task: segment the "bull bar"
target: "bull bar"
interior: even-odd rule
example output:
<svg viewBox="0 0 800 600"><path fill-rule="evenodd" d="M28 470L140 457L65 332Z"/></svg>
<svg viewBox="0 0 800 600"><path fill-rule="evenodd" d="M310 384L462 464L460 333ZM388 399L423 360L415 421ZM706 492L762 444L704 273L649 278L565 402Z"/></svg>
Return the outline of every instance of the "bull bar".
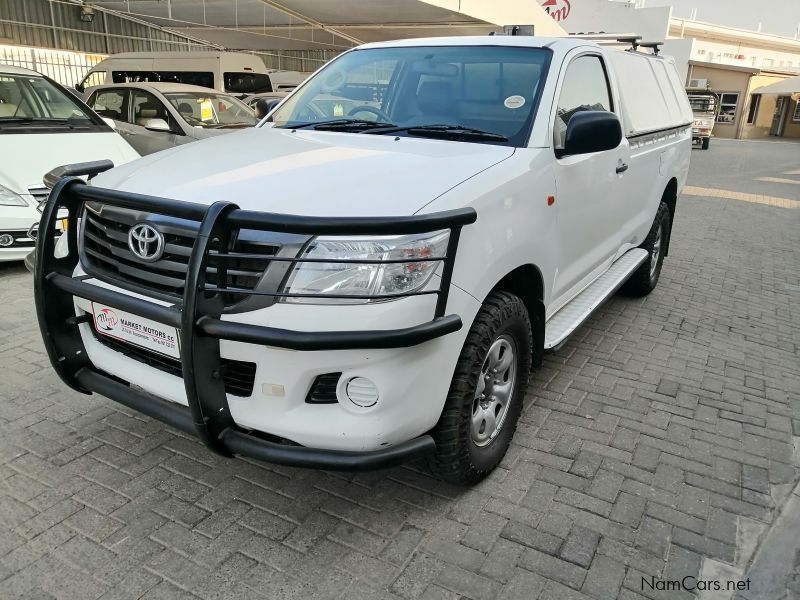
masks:
<svg viewBox="0 0 800 600"><path fill-rule="evenodd" d="M240 455L278 464L336 470L363 470L390 467L435 449L433 438L428 434L379 450L360 452L318 449L273 441L236 425L231 415L221 374L220 340L228 340L305 351L410 347L462 329L461 317L445 312L461 227L475 222L477 215L472 207L422 215L390 217L316 217L247 211L228 201L206 205L94 187L85 183L80 177L94 175L113 166L109 161L64 166L45 177L53 188L43 212L36 247L34 294L39 325L50 362L66 385L82 393L97 393L198 437L211 451L224 456ZM223 294L233 291L226 286L225 257L236 258L232 242L240 229L323 235L388 235L422 233L449 229L450 235L444 257L380 261L336 260L332 262L375 263L438 261L442 263L439 289L381 296L388 299L428 294L437 295L433 320L405 329L313 332L289 330L222 320ZM79 261L77 221L88 201L198 222L197 236L189 259L182 301L166 306L89 283L90 276L73 276ZM89 315L75 316L74 296L123 310L177 328L180 340L180 358L188 408L138 390L95 367L88 358L78 327ZM55 257L56 221L62 209L68 210L67 257ZM220 262L213 286L207 268L210 255ZM298 258L274 258L293 263L305 261L300 254ZM293 296L276 291L273 296Z"/></svg>

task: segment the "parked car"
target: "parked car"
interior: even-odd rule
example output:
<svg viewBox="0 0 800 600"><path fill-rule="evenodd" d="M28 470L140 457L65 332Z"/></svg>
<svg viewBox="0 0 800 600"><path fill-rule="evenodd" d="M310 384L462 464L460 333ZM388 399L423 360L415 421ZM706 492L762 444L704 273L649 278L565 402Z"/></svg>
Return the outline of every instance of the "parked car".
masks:
<svg viewBox="0 0 800 600"><path fill-rule="evenodd" d="M168 51L164 52L136 52L115 54L96 64L76 87L81 92L100 85L143 82L179 83L189 85L195 85L233 94L249 94L274 91L268 70L262 60L257 56L245 53L200 51L192 52Z"/></svg>
<svg viewBox="0 0 800 600"><path fill-rule="evenodd" d="M719 106L717 95L712 91L704 89L687 89L687 93L690 105L693 113L692 134L692 139L693 143L700 144L703 150L707 150L710 145L710 140L713 135L713 130Z"/></svg>
<svg viewBox="0 0 800 600"><path fill-rule="evenodd" d="M136 83L95 87L87 91L88 105L102 116L113 120L117 130L140 154L145 155L178 145L253 126L258 122L250 108L232 96L201 87L170 83Z"/></svg>
<svg viewBox="0 0 800 600"><path fill-rule="evenodd" d="M0 64L0 192L0 261L23 260L34 246L32 226L41 218L36 206L50 193L41 180L46 173L56 167L72 161L90 161L100 159L111 159L117 166L139 157L137 153L101 118L56 82L34 71Z"/></svg>
<svg viewBox="0 0 800 600"><path fill-rule="evenodd" d="M505 455L522 409L529 373L619 288L637 297L655 289L669 245L678 196L688 176L692 113L671 57L608 48L575 38L475 36L374 43L343 53L302 85L255 129L183 147L96 175L90 187L75 179L60 180L42 221L51 222L60 206L83 216L82 227L60 245L67 258L54 265L52 234L42 241L35 286L39 321L54 367L74 390L101 394L200 437L212 450L290 465L331 469L370 469L425 455L435 473L452 482L472 483L486 476ZM352 107L339 117L320 116L319 101L331 98Z"/></svg>

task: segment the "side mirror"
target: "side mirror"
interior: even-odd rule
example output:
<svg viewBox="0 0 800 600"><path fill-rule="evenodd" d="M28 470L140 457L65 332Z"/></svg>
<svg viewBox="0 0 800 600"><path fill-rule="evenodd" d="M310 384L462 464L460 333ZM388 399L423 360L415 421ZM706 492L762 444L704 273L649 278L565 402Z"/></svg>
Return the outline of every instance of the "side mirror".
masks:
<svg viewBox="0 0 800 600"><path fill-rule="evenodd" d="M74 87L76 90L82 94L83 94L85 90L85 86L81 83L76 83Z"/></svg>
<svg viewBox="0 0 800 600"><path fill-rule="evenodd" d="M622 139L622 129L619 119L616 114L604 111L583 111L573 114L569 121L565 135L564 148L556 150L558 157L591 153L609 150L617 147Z"/></svg>
<svg viewBox="0 0 800 600"><path fill-rule="evenodd" d="M171 129L168 123L163 119L157 118L153 118L146 121L145 126L146 129L151 131L166 132L171 132Z"/></svg>
<svg viewBox="0 0 800 600"><path fill-rule="evenodd" d="M116 124L114 120L110 118L106 117L101 117L102 119L111 129L116 130Z"/></svg>

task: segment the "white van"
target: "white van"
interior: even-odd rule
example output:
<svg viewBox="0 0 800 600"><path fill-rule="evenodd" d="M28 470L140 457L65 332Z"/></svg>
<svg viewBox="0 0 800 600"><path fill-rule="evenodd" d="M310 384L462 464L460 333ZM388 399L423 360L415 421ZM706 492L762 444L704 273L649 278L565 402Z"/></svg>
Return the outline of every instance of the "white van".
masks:
<svg viewBox="0 0 800 600"><path fill-rule="evenodd" d="M144 82L173 82L199 86L235 94L250 94L274 91L266 66L258 56L245 53L200 51L196 52L140 52L115 54L95 65L82 81L75 88L83 93L88 89L99 85Z"/></svg>
<svg viewBox="0 0 800 600"><path fill-rule="evenodd" d="M617 289L636 297L652 292L659 280L691 154L692 112L672 58L640 52L614 50L578 39L476 35L367 44L338 56L291 94L256 127L173 149L97 175L90 186L73 177L58 181L42 221L53 224L61 207L84 217L60 245L66 258L56 263L53 229L44 227L34 282L39 322L52 364L67 385L83 393L96 392L199 437L214 451L296 466L357 470L385 467L425 454L434 472L454 483L472 483L486 476L505 455L522 409L530 370L542 365L544 351L554 351ZM635 302L625 310L652 310L660 304ZM97 167L74 167L73 172L97 172Z"/></svg>
<svg viewBox="0 0 800 600"><path fill-rule="evenodd" d="M50 79L34 71L0 64L0 178L0 261L22 260L33 249L34 241L29 229L41 219L37 205L48 196L49 190L43 185L43 176L52 169L70 162L109 159L117 166L139 157L136 151L100 117L72 94Z"/></svg>

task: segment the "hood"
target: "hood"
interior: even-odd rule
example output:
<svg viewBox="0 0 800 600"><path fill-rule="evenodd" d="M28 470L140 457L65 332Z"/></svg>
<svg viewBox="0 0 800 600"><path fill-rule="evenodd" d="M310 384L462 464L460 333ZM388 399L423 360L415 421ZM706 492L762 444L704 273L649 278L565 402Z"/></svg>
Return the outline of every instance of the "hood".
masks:
<svg viewBox="0 0 800 600"><path fill-rule="evenodd" d="M95 186L206 204L221 200L233 202L245 209L303 215L332 216L378 216L412 214L440 195L479 172L511 156L515 149L506 146L379 135L262 128L244 130L169 149L99 175L92 181Z"/></svg>
<svg viewBox="0 0 800 600"><path fill-rule="evenodd" d="M124 164L140 156L117 132L77 132L0 134L0 155L4 156L0 169L0 184L20 194L27 194L30 186L43 186L42 177L52 169L66 164L111 159L115 166Z"/></svg>

